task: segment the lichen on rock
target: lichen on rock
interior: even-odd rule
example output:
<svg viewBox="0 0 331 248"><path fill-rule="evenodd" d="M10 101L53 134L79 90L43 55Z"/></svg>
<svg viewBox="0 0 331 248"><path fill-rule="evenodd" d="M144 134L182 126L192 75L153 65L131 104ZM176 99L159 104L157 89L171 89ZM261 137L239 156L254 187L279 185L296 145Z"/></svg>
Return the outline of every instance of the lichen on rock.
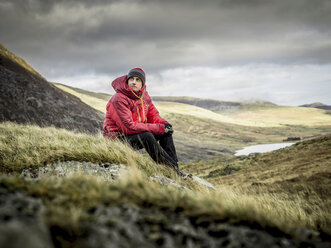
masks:
<svg viewBox="0 0 331 248"><path fill-rule="evenodd" d="M126 165L121 164L117 164L105 163L100 164L88 162L70 161L66 161L64 162L59 162L48 164L43 167L37 167L26 169L21 172L21 176L28 179L37 179L43 177L55 176L56 177L66 177L72 175L76 175L80 173L86 175L97 176L102 178L106 181L118 180L121 172L127 169Z"/></svg>

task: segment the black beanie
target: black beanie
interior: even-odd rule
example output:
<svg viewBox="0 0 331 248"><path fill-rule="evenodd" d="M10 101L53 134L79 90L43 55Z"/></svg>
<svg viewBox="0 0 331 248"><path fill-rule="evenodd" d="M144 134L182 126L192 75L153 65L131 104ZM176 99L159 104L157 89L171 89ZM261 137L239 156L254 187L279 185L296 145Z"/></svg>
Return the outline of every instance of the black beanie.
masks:
<svg viewBox="0 0 331 248"><path fill-rule="evenodd" d="M141 79L143 87L145 83L145 72L140 68L134 68L130 70L127 76L127 80L132 77L139 77Z"/></svg>

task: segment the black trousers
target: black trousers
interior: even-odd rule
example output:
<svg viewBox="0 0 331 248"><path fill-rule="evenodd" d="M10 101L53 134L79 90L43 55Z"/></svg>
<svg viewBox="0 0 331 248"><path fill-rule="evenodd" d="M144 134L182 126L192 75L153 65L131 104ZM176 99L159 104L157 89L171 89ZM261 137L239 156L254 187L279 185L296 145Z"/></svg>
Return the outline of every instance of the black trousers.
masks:
<svg viewBox="0 0 331 248"><path fill-rule="evenodd" d="M176 151L173 140L172 136L156 136L149 132L141 132L143 133L122 136L118 137L122 140L126 140L134 149L140 149L144 148L154 161L160 164L164 164L178 169L178 161Z"/></svg>

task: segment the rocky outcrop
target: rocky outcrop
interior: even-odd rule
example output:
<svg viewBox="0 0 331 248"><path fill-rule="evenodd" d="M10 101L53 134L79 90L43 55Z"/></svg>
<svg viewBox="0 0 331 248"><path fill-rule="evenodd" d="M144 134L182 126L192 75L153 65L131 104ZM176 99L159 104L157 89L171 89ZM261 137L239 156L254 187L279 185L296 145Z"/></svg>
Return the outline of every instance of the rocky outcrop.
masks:
<svg viewBox="0 0 331 248"><path fill-rule="evenodd" d="M0 189L0 247L13 248L49 248L54 247L52 243L50 234L42 218L44 210L44 207L41 201L17 192L11 193L1 188Z"/></svg>
<svg viewBox="0 0 331 248"><path fill-rule="evenodd" d="M162 248L183 247L244 247L249 248L282 247L286 248L297 247L304 247L325 248L330 247L328 243L322 242L307 229L301 237L292 238L276 230L266 231L244 225L201 221L197 218L185 216L155 209L149 209L127 204L115 206L99 205L89 211L94 220L93 222L84 222L79 225L79 231L75 237L75 242L70 247L98 248L115 247L158 247ZM0 247L13 248L41 248L62 247L57 239L68 232L56 226L49 227L43 222L44 207L41 201L17 192L10 193L4 189L0 189Z"/></svg>
<svg viewBox="0 0 331 248"><path fill-rule="evenodd" d="M121 205L112 207L101 205L89 211L95 222L86 222L81 224L79 233L72 247L98 248L109 247L193 247L252 247L256 248L273 247L308 247L325 248L330 246L322 242L312 235L306 235L306 231L304 237L293 239L279 232L275 235L262 230L256 229L246 226L215 222L201 222L196 218L166 212L156 209L147 209L132 205ZM43 221L44 207L41 201L17 192L10 193L4 189L0 189L0 247L17 248L21 247L32 248L43 248L54 247L51 235L65 235L66 230L57 229L57 232L51 232Z"/></svg>
<svg viewBox="0 0 331 248"><path fill-rule="evenodd" d="M69 161L64 162L60 162L49 164L43 167L40 167L25 169L21 172L21 176L27 179L37 179L45 177L67 177L71 175L76 175L81 174L100 177L104 179L104 181L108 181L117 180L122 172L128 168L122 164L112 164L108 163L98 164L89 162Z"/></svg>
<svg viewBox="0 0 331 248"><path fill-rule="evenodd" d="M25 169L21 172L21 176L28 180L31 179L31 180L46 177L67 177L71 175L75 175L80 174L93 176L100 177L104 179L104 181L111 181L119 179L119 178L123 172L128 170L127 166L122 164L118 164L102 163L98 164L89 162L69 161L59 162L54 163L41 167L37 167ZM179 184L175 181L169 178L164 177L157 175L148 177L152 180L155 181L164 186L174 187L180 190L185 190L189 191L189 189ZM198 177L194 176L191 178L186 179L188 180L192 180L204 187L215 190L212 184Z"/></svg>
<svg viewBox="0 0 331 248"><path fill-rule="evenodd" d="M16 248L21 247L31 248L46 247L73 247L96 248L119 247L157 247L161 248L184 247L250 247L254 248L275 247L285 248L302 247L327 248L331 244L322 242L317 232L306 230L301 230L292 237L274 228L265 228L253 223L228 223L220 221L211 221L203 220L196 216L188 216L182 215L175 211L171 212L157 208L137 206L130 204L121 204L113 206L101 204L88 209L89 220L81 220L73 234L73 229L66 230L65 226L47 225L44 220L46 208L40 200L18 192L10 192L0 186L0 247ZM68 172L83 170L86 174L101 175L105 172L116 171L120 166L109 164L101 165L99 169L97 164L85 163L83 165L70 162L62 166L48 166L44 169L39 169L34 172L24 171L27 180L33 180L43 176L68 176ZM104 180L113 180L112 175ZM61 241L65 239L65 246ZM33 176L26 173L35 173Z"/></svg>
<svg viewBox="0 0 331 248"><path fill-rule="evenodd" d="M169 178L164 177L156 175L157 176L150 176L150 179L157 182L162 185L167 186L173 187L178 189L181 190L189 190L189 189L179 184L175 181Z"/></svg>
<svg viewBox="0 0 331 248"><path fill-rule="evenodd" d="M28 70L26 66L21 65L12 59L13 54L8 55L10 52L1 48L0 53L0 122L6 121L10 121L22 124L36 124L40 126L51 126L84 132L95 133L101 131L104 118L104 114L96 110L84 103L78 98L55 87L34 71Z"/></svg>
<svg viewBox="0 0 331 248"><path fill-rule="evenodd" d="M330 246L317 240L297 239L291 238L284 234L278 233L274 235L265 231L242 225L236 225L224 223L212 222L199 222L197 218L190 217L169 213L154 209L148 209L139 207L132 205L123 205L111 207L101 205L90 211L95 217L96 223L87 223L82 227L84 235L78 243L77 247L93 248L120 247L158 247L162 248L185 247L244 247L249 248L282 247L286 248L297 247L317 247L325 248Z"/></svg>

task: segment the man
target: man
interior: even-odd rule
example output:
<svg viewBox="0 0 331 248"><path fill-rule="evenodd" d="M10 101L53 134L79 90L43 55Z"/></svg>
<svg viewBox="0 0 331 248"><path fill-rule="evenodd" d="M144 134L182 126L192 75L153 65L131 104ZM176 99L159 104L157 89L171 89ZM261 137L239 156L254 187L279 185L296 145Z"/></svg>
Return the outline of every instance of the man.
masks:
<svg viewBox="0 0 331 248"><path fill-rule="evenodd" d="M116 93L109 101L106 108L107 110L103 128L103 136L109 138L117 138L128 141L131 146L137 149L145 148L148 153L156 162L170 166L183 178L192 177L192 175L183 172L179 170L177 162L178 162L176 151L172 137L173 131L172 125L168 123L165 119L161 118L157 109L153 104L151 99L146 90L145 79L145 72L140 68L135 68L130 70L128 74L115 79L112 83L112 87L115 89Z"/></svg>

